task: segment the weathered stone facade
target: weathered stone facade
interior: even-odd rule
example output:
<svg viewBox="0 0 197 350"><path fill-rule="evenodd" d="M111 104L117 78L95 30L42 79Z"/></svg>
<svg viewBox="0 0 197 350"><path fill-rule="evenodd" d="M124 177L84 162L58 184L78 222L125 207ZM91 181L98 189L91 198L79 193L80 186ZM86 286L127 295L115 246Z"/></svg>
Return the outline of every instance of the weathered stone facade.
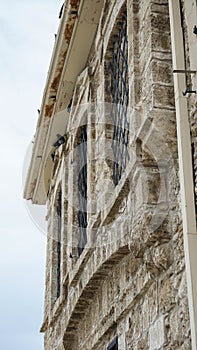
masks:
<svg viewBox="0 0 197 350"><path fill-rule="evenodd" d="M63 143L53 147L50 153L53 159L47 197L48 215L48 227L44 323L41 330L45 333L45 350L93 350L115 349L126 350L192 349L184 248L177 140L177 135L170 25L168 0L105 0L102 5L95 38L91 47L86 64L78 76L69 108L69 116L61 133L64 137ZM127 18L128 62L128 86L127 127L123 126L121 130L128 129L128 144L129 160L115 187L112 178L114 157L111 146L115 124L110 117L113 112L113 104L110 93L109 65L111 57L111 44L116 38L118 25L124 12ZM87 185L86 198L87 225L82 228L86 235L84 244L79 255L79 202L79 165L80 129L87 124L87 152L86 157ZM193 150L194 174L196 180L196 94L188 94L188 108L190 120ZM56 98L56 114L63 114L68 107L63 77ZM184 1L182 1L182 15L185 37L186 69L191 70L187 19L185 15ZM57 211L58 196L61 191L61 216ZM73 16L79 11L80 2L69 1L75 5ZM117 345L108 347L117 336ZM57 283L57 269L59 274L59 293Z"/></svg>

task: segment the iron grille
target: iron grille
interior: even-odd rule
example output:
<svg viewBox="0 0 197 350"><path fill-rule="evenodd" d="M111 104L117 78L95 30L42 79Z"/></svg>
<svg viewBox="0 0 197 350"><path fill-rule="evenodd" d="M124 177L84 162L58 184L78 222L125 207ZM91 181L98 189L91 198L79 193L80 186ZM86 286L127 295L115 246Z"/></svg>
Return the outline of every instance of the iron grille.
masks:
<svg viewBox="0 0 197 350"><path fill-rule="evenodd" d="M79 167L78 178L78 198L79 202L78 221L79 228L78 233L78 254L79 256L82 252L87 242L87 235L86 231L87 225L87 125L84 125L84 126L80 128L79 140L78 153L78 163Z"/></svg>
<svg viewBox="0 0 197 350"><path fill-rule="evenodd" d="M62 211L61 202L62 198L61 191L60 191L58 196L57 205L57 299L60 295L61 285L61 223Z"/></svg>
<svg viewBox="0 0 197 350"><path fill-rule="evenodd" d="M127 116L128 103L129 99L128 72L128 50L127 27L127 16L125 11L117 24L117 35L114 35L112 45L110 49L111 53L110 64L109 63L110 92L112 103L112 110L111 115L113 122L114 128L113 132L112 147L114 158L112 178L115 186L117 185L119 181L129 159L128 145L129 135L129 124Z"/></svg>

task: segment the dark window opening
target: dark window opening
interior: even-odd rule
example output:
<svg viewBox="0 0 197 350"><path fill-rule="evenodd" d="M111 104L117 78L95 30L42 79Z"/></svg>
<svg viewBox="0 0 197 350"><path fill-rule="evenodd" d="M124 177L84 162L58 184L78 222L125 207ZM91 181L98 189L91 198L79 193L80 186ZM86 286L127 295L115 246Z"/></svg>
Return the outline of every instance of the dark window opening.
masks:
<svg viewBox="0 0 197 350"><path fill-rule="evenodd" d="M117 337L108 345L107 350L118 350L118 337Z"/></svg>
<svg viewBox="0 0 197 350"><path fill-rule="evenodd" d="M112 146L114 161L112 174L112 178L115 186L116 186L121 178L123 172L129 160L128 144L129 138L129 125L127 113L128 108L129 96L128 73L128 50L127 27L127 15L125 11L121 16L116 26L116 34L112 39L112 43L110 48L109 77L110 87L109 91L111 96L112 108L111 115L114 127L113 133Z"/></svg>
<svg viewBox="0 0 197 350"><path fill-rule="evenodd" d="M61 230L62 226L61 222L62 214L62 207L61 203L62 199L61 191L60 191L58 196L57 203L57 298L59 298L61 289Z"/></svg>
<svg viewBox="0 0 197 350"><path fill-rule="evenodd" d="M78 199L79 203L78 220L78 227L79 225L78 234L78 255L80 256L87 242L87 235L86 231L87 225L87 125L84 125L84 126L80 128L80 133L78 139L79 143L78 148Z"/></svg>

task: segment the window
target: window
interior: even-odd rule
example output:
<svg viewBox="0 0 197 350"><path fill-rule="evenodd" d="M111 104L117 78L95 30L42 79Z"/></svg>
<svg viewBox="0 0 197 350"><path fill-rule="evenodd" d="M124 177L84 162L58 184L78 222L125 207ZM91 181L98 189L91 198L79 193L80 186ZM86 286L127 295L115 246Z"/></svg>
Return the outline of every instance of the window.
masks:
<svg viewBox="0 0 197 350"><path fill-rule="evenodd" d="M62 206L61 201L62 203L62 196L61 191L60 189L57 200L57 208L56 206L57 212L57 298L59 298L61 289L61 237L61 232L62 226L61 222L62 214Z"/></svg>
<svg viewBox="0 0 197 350"><path fill-rule="evenodd" d="M112 147L114 159L113 165L112 178L115 186L117 185L120 179L129 159L128 145L129 135L129 125L127 113L129 97L128 74L128 50L127 27L127 14L125 10L120 15L116 24L116 33L112 36L110 48L109 47L110 55L108 66L109 72L109 93L112 105L111 115L114 129L113 132Z"/></svg>
<svg viewBox="0 0 197 350"><path fill-rule="evenodd" d="M78 139L79 144L78 147L78 199L79 203L78 218L78 255L80 256L87 242L87 235L86 231L87 225L87 125L85 125L80 128Z"/></svg>
<svg viewBox="0 0 197 350"><path fill-rule="evenodd" d="M109 345L107 348L107 350L118 350L118 337L116 337Z"/></svg>

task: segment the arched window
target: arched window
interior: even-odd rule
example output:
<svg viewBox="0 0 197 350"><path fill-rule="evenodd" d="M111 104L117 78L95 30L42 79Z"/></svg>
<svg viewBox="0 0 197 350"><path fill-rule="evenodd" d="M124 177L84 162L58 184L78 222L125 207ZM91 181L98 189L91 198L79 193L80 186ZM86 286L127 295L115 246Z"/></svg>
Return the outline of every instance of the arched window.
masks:
<svg viewBox="0 0 197 350"><path fill-rule="evenodd" d="M106 65L108 79L106 88L112 104L111 111L111 117L113 125L113 130L112 147L114 160L113 163L112 178L115 186L117 185L120 179L129 159L128 145L129 137L129 125L127 113L128 113L129 96L128 73L128 49L127 26L127 13L125 7L120 12L114 28L109 42Z"/></svg>
<svg viewBox="0 0 197 350"><path fill-rule="evenodd" d="M80 127L78 135L78 191L78 200L79 204L78 217L78 254L79 256L82 252L87 242L87 235L86 231L87 225L87 124Z"/></svg>
<svg viewBox="0 0 197 350"><path fill-rule="evenodd" d="M61 251L62 239L61 235L62 227L61 221L62 223L62 195L61 188L58 194L56 207L57 215L57 294L57 298L59 298L61 290Z"/></svg>

